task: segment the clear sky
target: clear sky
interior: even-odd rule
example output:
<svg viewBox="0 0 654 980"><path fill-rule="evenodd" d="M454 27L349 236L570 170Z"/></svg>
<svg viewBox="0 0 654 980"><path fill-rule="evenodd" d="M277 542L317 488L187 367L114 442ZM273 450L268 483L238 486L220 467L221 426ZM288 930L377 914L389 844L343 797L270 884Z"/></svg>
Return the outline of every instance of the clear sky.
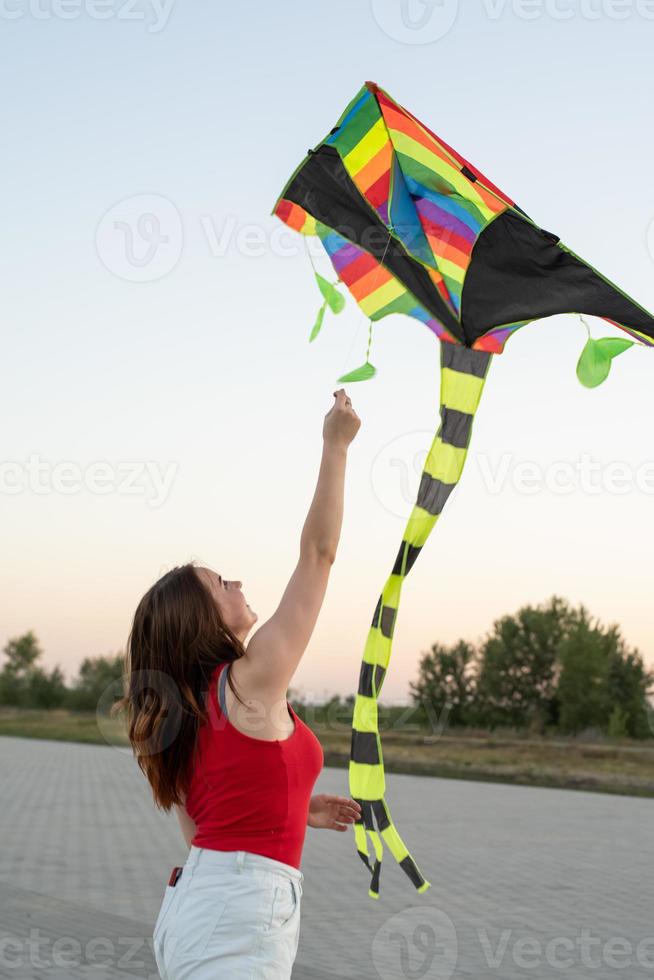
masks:
<svg viewBox="0 0 654 980"><path fill-rule="evenodd" d="M375 80L510 194L524 210L648 308L654 310L653 70L654 4L645 0L444 0L208 3L203 0L0 0L2 236L2 545L0 642L33 628L45 649L45 662L72 677L83 657L122 650L137 600L163 570L193 557L244 583L245 596L263 620L273 612L297 559L300 532L317 480L323 420L339 375L364 361L368 326L352 299L310 346L307 339L320 300L302 246L269 214L277 196L308 148L322 139L366 78ZM654 494L654 352L638 348L619 357L605 386L587 392L574 377L586 332L576 317L558 317L524 328L492 365L462 483L405 585L384 699L404 700L420 656L434 641L477 640L499 615L558 593L620 627L654 665L651 561ZM310 696L355 692L363 645L380 589L392 565L438 417L438 344L426 327L396 316L375 326L371 357L379 376L348 388L363 425L349 455L342 541L317 629L292 685ZM595 335L613 332L596 319Z"/></svg>

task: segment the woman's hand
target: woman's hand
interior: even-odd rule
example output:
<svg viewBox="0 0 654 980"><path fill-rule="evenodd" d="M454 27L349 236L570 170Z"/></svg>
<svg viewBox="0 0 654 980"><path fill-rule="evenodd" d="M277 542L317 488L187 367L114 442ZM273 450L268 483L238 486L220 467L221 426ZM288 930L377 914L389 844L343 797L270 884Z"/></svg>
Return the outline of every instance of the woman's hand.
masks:
<svg viewBox="0 0 654 980"><path fill-rule="evenodd" d="M362 422L352 407L352 403L344 389L340 389L334 393L336 401L325 417L323 428L323 438L325 443L347 448L356 435Z"/></svg>
<svg viewBox="0 0 654 980"><path fill-rule="evenodd" d="M350 798L325 794L321 794L311 797L309 808L308 826L316 828L337 830L342 832L347 830L348 825L359 819L361 812L361 806Z"/></svg>

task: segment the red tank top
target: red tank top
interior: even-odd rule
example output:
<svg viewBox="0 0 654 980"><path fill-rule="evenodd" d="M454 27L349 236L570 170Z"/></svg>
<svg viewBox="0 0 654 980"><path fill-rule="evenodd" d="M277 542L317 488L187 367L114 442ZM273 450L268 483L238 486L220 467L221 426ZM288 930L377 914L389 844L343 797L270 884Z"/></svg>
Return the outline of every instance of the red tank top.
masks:
<svg viewBox="0 0 654 980"><path fill-rule="evenodd" d="M271 741L248 735L236 728L222 712L218 699L218 680L225 663L220 663L212 674L207 705L209 718L199 731L196 757L186 800L186 810L196 824L197 831L192 841L193 846L225 851L243 850L271 857L299 869L307 825L309 803L314 785L324 763L323 751L318 739L287 702L289 711L295 723L295 731L285 739Z"/></svg>

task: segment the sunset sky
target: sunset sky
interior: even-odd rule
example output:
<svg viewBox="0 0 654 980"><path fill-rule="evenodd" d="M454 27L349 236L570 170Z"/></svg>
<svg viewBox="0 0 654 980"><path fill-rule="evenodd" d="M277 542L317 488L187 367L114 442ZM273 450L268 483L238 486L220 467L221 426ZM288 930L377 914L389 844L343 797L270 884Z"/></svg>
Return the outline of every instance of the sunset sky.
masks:
<svg viewBox="0 0 654 980"><path fill-rule="evenodd" d="M654 14L646 4L450 2L435 7L411 0L207 4L197 0L138 5L129 19L115 1L112 16L99 20L91 0L79 0L77 17L62 18L47 0L38 9L18 0L2 18L0 72L4 83L2 176L3 360L0 392L3 426L0 644L32 628L45 649L43 664L74 676L82 658L122 650L138 598L163 571L192 557L243 583L244 594L263 622L273 612L297 560L300 534L319 472L322 423L340 375L364 362L368 324L351 297L339 318L329 314L315 343L307 340L320 300L303 243L269 215L277 196L305 153L325 135L366 79L373 79L506 190L527 213L649 309L654 310L654 131L651 108ZM587 334L576 316L543 320L518 332L491 366L463 480L405 585L383 700L404 701L422 653L435 641L479 640L499 616L557 593L620 628L654 667L651 565L654 488L654 351L634 347L618 359L605 386L590 392L579 385L574 370ZM310 698L356 691L361 654L378 595L395 558L438 418L439 342L419 322L395 316L374 326L371 356L378 377L347 388L363 424L349 454L342 536L320 620L292 686ZM328 260L317 252L316 267L333 280ZM595 337L618 332L594 319Z"/></svg>

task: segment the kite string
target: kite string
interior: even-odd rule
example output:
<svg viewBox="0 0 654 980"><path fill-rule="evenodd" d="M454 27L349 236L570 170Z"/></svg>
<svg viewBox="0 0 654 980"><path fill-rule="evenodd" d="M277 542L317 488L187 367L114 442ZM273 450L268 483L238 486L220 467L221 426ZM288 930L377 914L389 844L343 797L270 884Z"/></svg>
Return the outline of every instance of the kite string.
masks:
<svg viewBox="0 0 654 980"><path fill-rule="evenodd" d="M366 354L366 363L369 363L369 356L371 347L372 339L372 319L369 320L369 325L368 344Z"/></svg>
<svg viewBox="0 0 654 980"><path fill-rule="evenodd" d="M392 237L393 226L391 226L381 259L378 262L369 295L373 293L377 284L380 272L382 268ZM343 366L339 376L343 373L357 340L363 320L360 320ZM368 339L368 345L366 355L366 362L369 363L369 357L372 340L372 330L373 320L369 316L368 321L369 332Z"/></svg>
<svg viewBox="0 0 654 980"><path fill-rule="evenodd" d="M308 237L305 235L303 235L303 239L307 255L309 259L314 274L318 274L317 273L316 267L311 254L311 250L309 246Z"/></svg>
<svg viewBox="0 0 654 980"><path fill-rule="evenodd" d="M592 339L592 336L589 325L587 321L582 314L577 314L584 325L586 329L588 336L589 339Z"/></svg>

